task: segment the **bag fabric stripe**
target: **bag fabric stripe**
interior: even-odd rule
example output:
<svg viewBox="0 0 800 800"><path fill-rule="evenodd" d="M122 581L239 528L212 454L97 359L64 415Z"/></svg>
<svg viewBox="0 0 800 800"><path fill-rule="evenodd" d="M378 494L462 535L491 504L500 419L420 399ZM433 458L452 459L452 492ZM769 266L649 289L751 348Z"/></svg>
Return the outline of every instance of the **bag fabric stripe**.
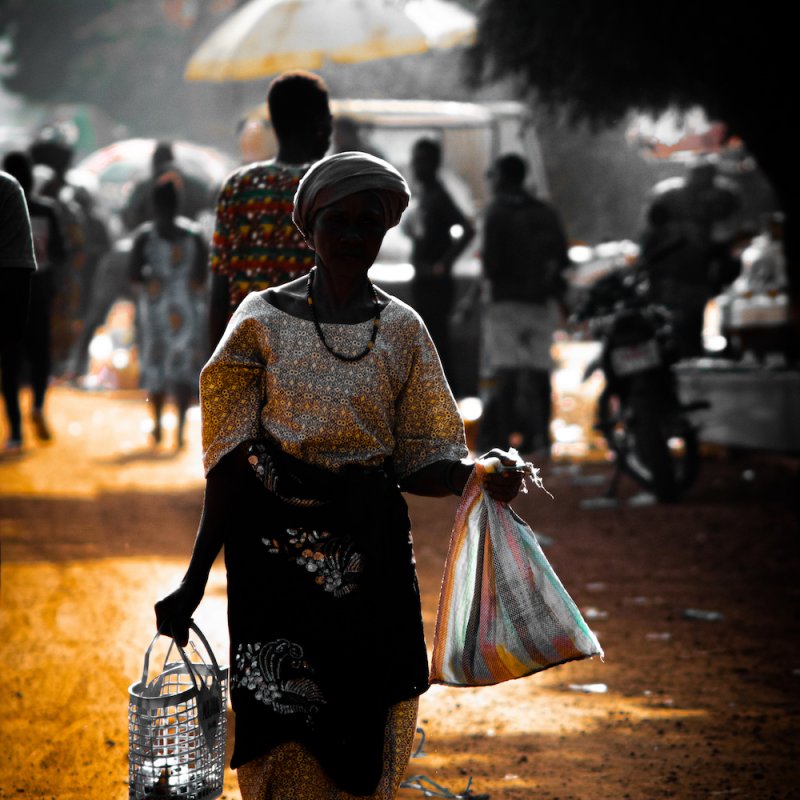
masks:
<svg viewBox="0 0 800 800"><path fill-rule="evenodd" d="M573 660L603 655L602 648L542 551L532 530L508 505L497 503L482 491L483 464L475 466L459 506L451 535L442 583L434 640L430 682L456 686L490 685L525 676Z"/></svg>

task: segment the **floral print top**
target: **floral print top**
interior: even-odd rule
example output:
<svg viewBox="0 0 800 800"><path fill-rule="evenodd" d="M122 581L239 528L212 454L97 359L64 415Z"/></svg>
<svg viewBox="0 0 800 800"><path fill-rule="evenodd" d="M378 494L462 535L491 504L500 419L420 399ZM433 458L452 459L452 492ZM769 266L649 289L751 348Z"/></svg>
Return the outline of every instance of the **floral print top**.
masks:
<svg viewBox="0 0 800 800"><path fill-rule="evenodd" d="M293 200L298 184L311 164L287 165L271 160L247 165L230 175L219 194L210 258L211 271L228 278L230 312L234 311L249 292L261 290L290 281L307 273L314 264L314 255L292 221Z"/></svg>
<svg viewBox="0 0 800 800"><path fill-rule="evenodd" d="M313 322L289 314L271 305L264 293L249 294L232 318L222 340L201 373L200 386L205 473L240 443L269 434L290 456L335 472L348 463L376 468L391 456L398 480L439 459L461 459L467 455L464 427L432 341L417 312L394 297L381 314L381 325L373 351L358 362L343 362L330 355L316 334ZM373 320L355 324L322 324L326 339L339 353L359 353L370 338Z"/></svg>

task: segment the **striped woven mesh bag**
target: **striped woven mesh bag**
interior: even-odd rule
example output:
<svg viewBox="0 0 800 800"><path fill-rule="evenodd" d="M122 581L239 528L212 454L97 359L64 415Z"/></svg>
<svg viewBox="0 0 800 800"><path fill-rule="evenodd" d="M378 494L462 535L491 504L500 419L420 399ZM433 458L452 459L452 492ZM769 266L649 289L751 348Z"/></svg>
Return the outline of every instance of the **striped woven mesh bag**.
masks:
<svg viewBox="0 0 800 800"><path fill-rule="evenodd" d="M451 535L441 590L433 647L431 682L455 686L490 685L525 676L569 661L604 655L602 648L546 558L531 528L506 504L497 503L482 491L481 479L485 466L478 462L463 494Z"/></svg>

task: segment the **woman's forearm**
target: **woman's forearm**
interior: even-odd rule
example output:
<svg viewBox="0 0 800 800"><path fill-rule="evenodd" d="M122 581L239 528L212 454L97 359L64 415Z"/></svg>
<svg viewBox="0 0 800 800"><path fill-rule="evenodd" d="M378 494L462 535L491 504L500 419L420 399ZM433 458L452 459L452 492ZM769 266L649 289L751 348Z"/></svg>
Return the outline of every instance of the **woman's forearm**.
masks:
<svg viewBox="0 0 800 800"><path fill-rule="evenodd" d="M406 477L399 483L402 491L425 496L441 497L453 494L461 495L472 471L473 463L469 458L461 460L441 460L428 465Z"/></svg>
<svg viewBox="0 0 800 800"><path fill-rule="evenodd" d="M188 568L182 580L182 584L193 587L197 591L204 591L213 564L222 549L224 537L221 527L211 523L205 504L198 528Z"/></svg>
<svg viewBox="0 0 800 800"><path fill-rule="evenodd" d="M181 583L204 589L211 569L224 544L226 511L230 500L231 488L231 479L228 474L234 471L232 461L237 454L230 454L212 469L207 479L201 516L189 566Z"/></svg>
<svg viewBox="0 0 800 800"><path fill-rule="evenodd" d="M223 545L225 533L225 471L232 465L220 462L211 472L207 480L202 512L189 566L178 588L155 604L156 622L158 631L171 636L183 647L188 640L188 628L191 617L203 597L211 568Z"/></svg>
<svg viewBox="0 0 800 800"><path fill-rule="evenodd" d="M427 496L440 497L452 494L461 496L472 473L475 462L469 458L460 460L443 460L435 462L413 473L400 481L400 490L410 493ZM495 501L508 502L514 499L521 488L523 477L523 472L486 470L482 472L482 487ZM491 456L508 465L518 464L518 456L499 449L494 449L480 458Z"/></svg>

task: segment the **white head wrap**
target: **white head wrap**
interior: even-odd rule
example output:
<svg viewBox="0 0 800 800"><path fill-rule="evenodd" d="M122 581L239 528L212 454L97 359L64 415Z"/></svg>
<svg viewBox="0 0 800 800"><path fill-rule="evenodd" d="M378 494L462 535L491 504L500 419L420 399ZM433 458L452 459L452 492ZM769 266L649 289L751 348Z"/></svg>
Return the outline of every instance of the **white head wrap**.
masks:
<svg viewBox="0 0 800 800"><path fill-rule="evenodd" d="M306 173L300 182L294 200L293 222L307 238L311 231L316 214L322 209L345 197L363 191L374 191L380 199L383 208L387 229L397 225L410 199L410 191L404 178L393 166L384 160L363 152L351 151L333 155L315 163Z"/></svg>

